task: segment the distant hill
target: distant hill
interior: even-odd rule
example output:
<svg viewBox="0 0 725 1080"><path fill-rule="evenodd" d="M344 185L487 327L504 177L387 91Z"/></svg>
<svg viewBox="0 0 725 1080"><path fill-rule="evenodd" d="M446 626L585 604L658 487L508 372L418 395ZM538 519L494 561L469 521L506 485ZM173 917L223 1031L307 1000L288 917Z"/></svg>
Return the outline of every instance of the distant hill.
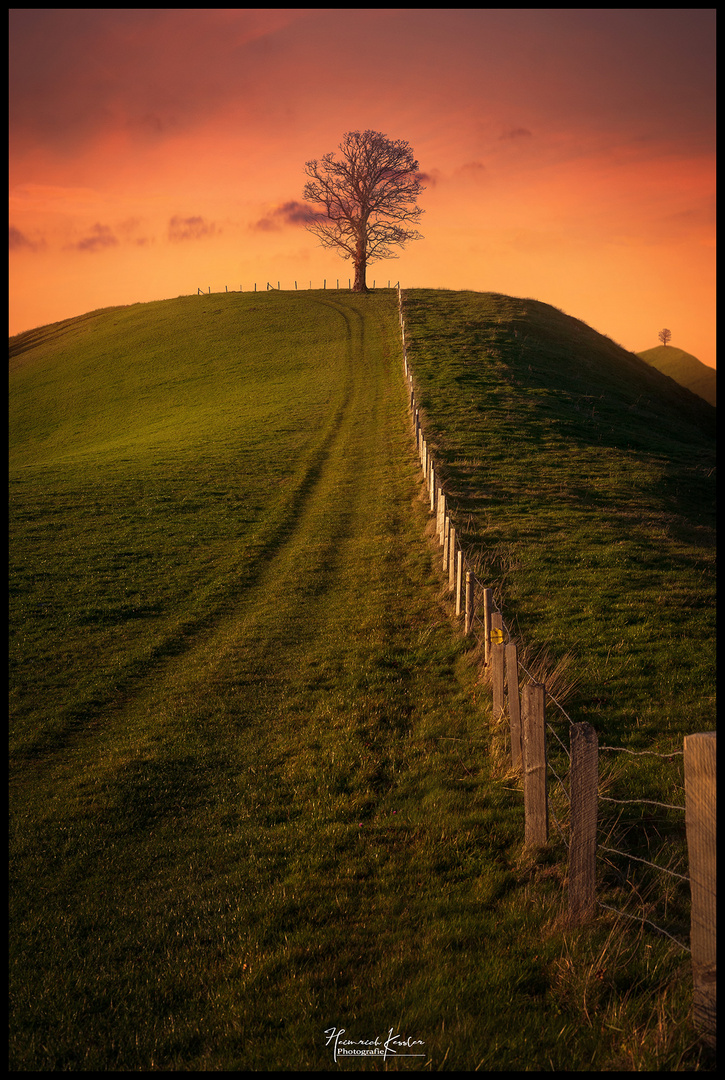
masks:
<svg viewBox="0 0 725 1080"><path fill-rule="evenodd" d="M677 347L661 345L636 354L647 363L698 395L712 405L716 406L716 371L704 364L694 356Z"/></svg>

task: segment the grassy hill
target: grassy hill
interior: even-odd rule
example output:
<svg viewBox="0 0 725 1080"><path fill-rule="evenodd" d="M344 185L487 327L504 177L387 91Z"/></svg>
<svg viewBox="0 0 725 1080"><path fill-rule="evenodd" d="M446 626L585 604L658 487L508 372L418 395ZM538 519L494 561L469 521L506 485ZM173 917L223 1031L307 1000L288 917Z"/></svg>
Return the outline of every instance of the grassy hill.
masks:
<svg viewBox="0 0 725 1080"><path fill-rule="evenodd" d="M661 345L637 354L644 361L699 396L712 405L716 406L716 372L692 355L677 347Z"/></svg>
<svg viewBox="0 0 725 1080"><path fill-rule="evenodd" d="M701 729L714 718L712 654L702 661L711 673L701 681L697 702L673 689L671 657L686 623L690 638L712 641L714 608L715 409L584 324L543 303L490 294L410 290L405 299L407 329L425 422L444 481L452 492L470 547L481 552L482 572L498 587L501 603L524 640L550 644L555 652L575 651L580 688L577 700L582 719L592 716L611 739L625 739L635 712L640 739L663 739L671 722L678 735ZM632 655L642 655L647 641L643 694L638 701Z"/></svg>
<svg viewBox="0 0 725 1080"><path fill-rule="evenodd" d="M428 1068L696 1068L708 1062L692 1038L688 966L676 944L606 913L584 933L567 932L561 921L566 865L557 839L535 859L524 850L521 792L505 767L479 683L479 655L447 610L409 429L394 295L325 292L202 295L102 311L19 335L10 342L10 515L11 1067L18 1069L223 1069L332 1068L325 1032L334 1026L361 1040L395 1031L423 1043ZM581 324L546 306L502 296L424 291L405 294L410 353L438 456L480 566L519 639L548 649L553 663L572 651L579 683L567 706L631 748L680 746L683 733L713 725L712 409ZM659 768L607 780L666 795L681 783ZM633 890L627 868L605 871L601 894L624 905ZM687 908L675 890L666 899L665 923L676 936L687 936ZM656 824L677 856L682 825Z"/></svg>

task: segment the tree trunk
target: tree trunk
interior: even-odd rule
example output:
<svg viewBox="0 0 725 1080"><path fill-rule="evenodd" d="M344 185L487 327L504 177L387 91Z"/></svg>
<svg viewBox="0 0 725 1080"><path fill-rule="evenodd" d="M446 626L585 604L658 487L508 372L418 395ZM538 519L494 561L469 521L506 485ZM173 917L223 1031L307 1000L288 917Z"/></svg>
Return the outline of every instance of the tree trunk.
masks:
<svg viewBox="0 0 725 1080"><path fill-rule="evenodd" d="M357 247L354 259L355 278L354 280L353 291L360 292L368 292L366 284L366 274L367 254L365 238L358 241Z"/></svg>

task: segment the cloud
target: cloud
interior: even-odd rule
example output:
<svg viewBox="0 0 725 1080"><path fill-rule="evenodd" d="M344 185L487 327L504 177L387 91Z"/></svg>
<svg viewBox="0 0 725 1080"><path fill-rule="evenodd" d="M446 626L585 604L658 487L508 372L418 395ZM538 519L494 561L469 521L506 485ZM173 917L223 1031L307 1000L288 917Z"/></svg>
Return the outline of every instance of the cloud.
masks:
<svg viewBox="0 0 725 1080"><path fill-rule="evenodd" d="M90 229L90 234L79 241L68 246L68 250L75 250L95 253L103 250L107 248L117 246L119 242L117 238L109 226L97 223Z"/></svg>
<svg viewBox="0 0 725 1080"><path fill-rule="evenodd" d="M305 225L318 218L323 218L327 216L316 211L307 204L295 200L291 200L273 209L264 217L250 227L257 231L275 231L287 226L293 226Z"/></svg>
<svg viewBox="0 0 725 1080"><path fill-rule="evenodd" d="M154 242L154 237L147 236L145 233L145 222L139 217L130 217L118 223L117 230L121 236L123 242L127 242L138 246L142 246Z"/></svg>
<svg viewBox="0 0 725 1080"><path fill-rule="evenodd" d="M44 241L37 243L29 239L21 230L11 224L9 227L9 251L19 251L23 250L36 251L45 246Z"/></svg>
<svg viewBox="0 0 725 1080"><path fill-rule="evenodd" d="M169 220L168 233L169 240L173 242L180 242L188 240L196 240L216 235L218 231L215 222L206 222L202 216L183 217L176 215Z"/></svg>
<svg viewBox="0 0 725 1080"><path fill-rule="evenodd" d="M533 137L532 133L529 129L522 127L508 129L499 136L499 141Z"/></svg>
<svg viewBox="0 0 725 1080"><path fill-rule="evenodd" d="M463 178L477 182L486 180L488 176L488 171L485 165L481 161L474 160L465 163L456 171L455 176L459 178Z"/></svg>
<svg viewBox="0 0 725 1080"><path fill-rule="evenodd" d="M44 146L63 159L104 143L109 135L125 135L132 145L156 145L185 132L206 128L210 115L227 114L231 103L247 98L269 66L262 46L286 28L310 17L305 10L281 9L10 9L10 81L9 120L12 145L24 149ZM261 110L257 104L249 110L252 120Z"/></svg>

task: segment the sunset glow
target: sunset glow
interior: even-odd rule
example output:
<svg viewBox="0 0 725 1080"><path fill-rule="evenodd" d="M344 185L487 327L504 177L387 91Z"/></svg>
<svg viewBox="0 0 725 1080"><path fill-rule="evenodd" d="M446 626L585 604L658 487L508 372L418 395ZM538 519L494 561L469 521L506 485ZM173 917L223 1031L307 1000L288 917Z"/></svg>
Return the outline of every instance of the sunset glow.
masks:
<svg viewBox="0 0 725 1080"><path fill-rule="evenodd" d="M286 288L347 284L353 266L321 248L300 223L305 161L336 149L345 131L370 128L411 143L425 177L419 240L397 258L370 264L367 283L496 291L550 302L635 352L654 347L663 326L672 329L672 343L715 367L715 9L161 9L14 9L10 19L10 334L102 307L207 291L265 288L268 281Z"/></svg>

